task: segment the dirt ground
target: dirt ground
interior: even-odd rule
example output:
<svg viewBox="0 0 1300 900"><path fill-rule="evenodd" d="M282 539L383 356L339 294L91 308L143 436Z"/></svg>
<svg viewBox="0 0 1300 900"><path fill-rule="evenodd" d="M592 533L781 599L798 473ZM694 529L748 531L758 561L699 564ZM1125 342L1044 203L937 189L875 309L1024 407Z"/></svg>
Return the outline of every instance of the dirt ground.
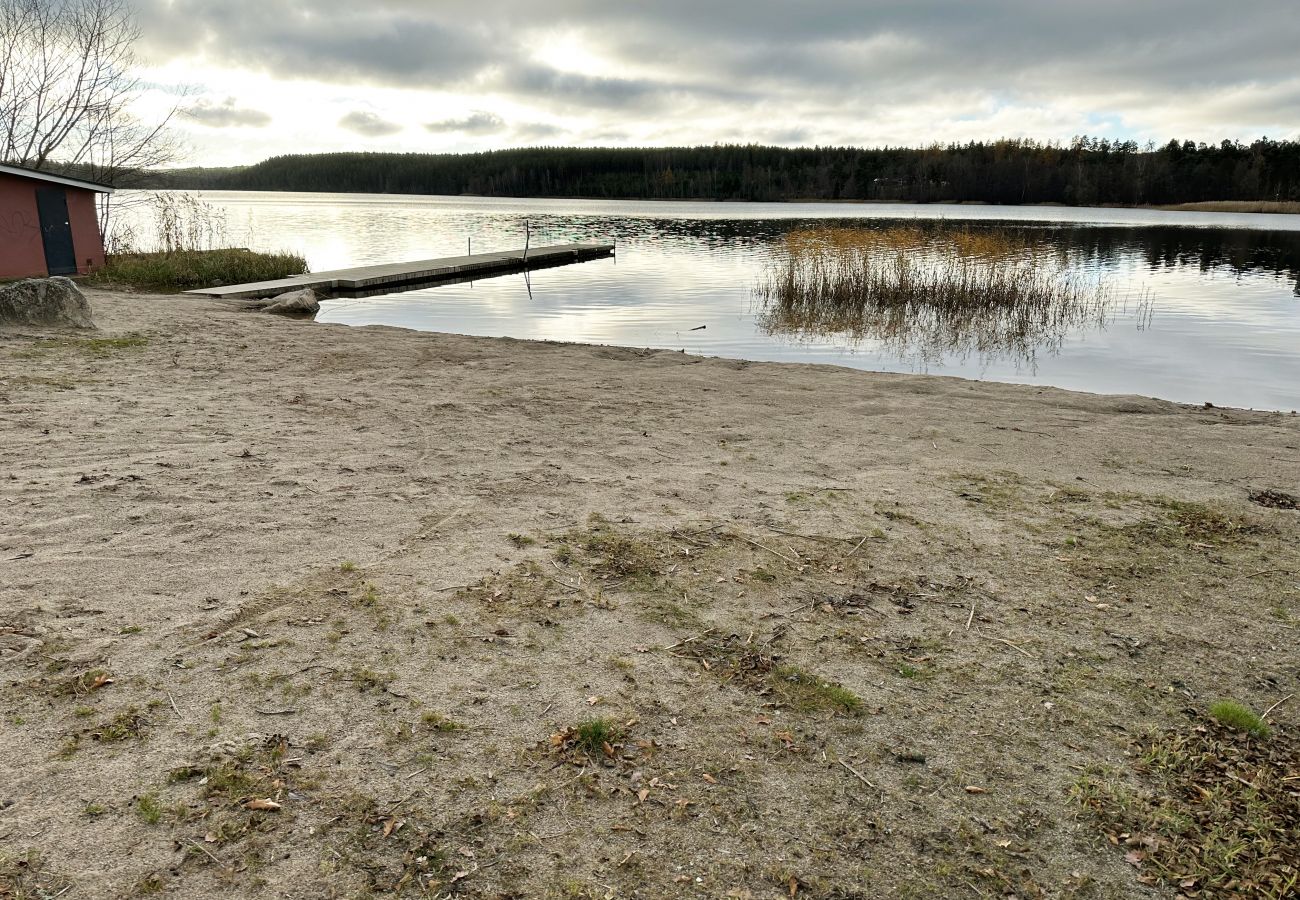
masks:
<svg viewBox="0 0 1300 900"><path fill-rule="evenodd" d="M951 379L700 358L677 353L500 340L290 321L207 300L89 292L99 332L0 334L0 897L453 896L480 897L1024 897L1261 896L1229 852L1220 872L1184 873L1157 860L1191 833L1171 813L1147 834L1123 827L1151 794L1153 734L1224 736L1205 715L1212 702L1231 698L1267 715L1273 749L1295 746L1300 691L1300 512L1251 501L1253 490L1300 493L1300 417ZM1296 862L1284 839L1259 864L1279 897ZM1260 789L1265 772L1218 764L1225 790Z"/></svg>

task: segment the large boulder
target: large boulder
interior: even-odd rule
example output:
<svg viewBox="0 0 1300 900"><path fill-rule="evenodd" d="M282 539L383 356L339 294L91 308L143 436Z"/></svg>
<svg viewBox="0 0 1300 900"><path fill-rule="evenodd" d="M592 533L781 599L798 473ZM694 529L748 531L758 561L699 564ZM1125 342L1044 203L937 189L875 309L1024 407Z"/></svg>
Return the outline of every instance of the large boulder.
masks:
<svg viewBox="0 0 1300 900"><path fill-rule="evenodd" d="M0 286L0 325L15 325L80 328L92 329L96 327L92 319L89 304L75 283L66 277L53 277L42 279L30 279Z"/></svg>
<svg viewBox="0 0 1300 900"><path fill-rule="evenodd" d="M283 315L307 316L313 315L319 311L319 302L315 291L310 288L305 288L284 293L272 298L270 305L264 308L265 312Z"/></svg>

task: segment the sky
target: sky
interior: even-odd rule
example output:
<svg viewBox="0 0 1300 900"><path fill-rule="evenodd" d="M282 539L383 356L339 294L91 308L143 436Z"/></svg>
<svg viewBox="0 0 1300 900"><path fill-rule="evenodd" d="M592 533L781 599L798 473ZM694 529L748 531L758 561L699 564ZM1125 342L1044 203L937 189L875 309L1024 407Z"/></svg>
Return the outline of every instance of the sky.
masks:
<svg viewBox="0 0 1300 900"><path fill-rule="evenodd" d="M276 154L337 151L460 152L523 146L658 146L727 143L894 146L1014 137L1065 142L1080 134L1126 140L1300 138L1300 0L759 0L526 0L131 0L140 18L144 84L137 112L146 119L176 108L175 127L187 151L181 165L245 165Z"/></svg>

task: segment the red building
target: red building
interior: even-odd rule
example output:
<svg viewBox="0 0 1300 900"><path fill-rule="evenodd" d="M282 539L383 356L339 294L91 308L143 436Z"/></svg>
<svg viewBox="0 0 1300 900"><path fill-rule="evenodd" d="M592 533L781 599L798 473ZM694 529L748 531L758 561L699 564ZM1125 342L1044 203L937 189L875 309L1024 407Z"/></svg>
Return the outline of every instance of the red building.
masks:
<svg viewBox="0 0 1300 900"><path fill-rule="evenodd" d="M112 193L109 187L22 168L0 164L0 278L39 277L54 275L84 274L104 264L104 248L97 221L96 194Z"/></svg>

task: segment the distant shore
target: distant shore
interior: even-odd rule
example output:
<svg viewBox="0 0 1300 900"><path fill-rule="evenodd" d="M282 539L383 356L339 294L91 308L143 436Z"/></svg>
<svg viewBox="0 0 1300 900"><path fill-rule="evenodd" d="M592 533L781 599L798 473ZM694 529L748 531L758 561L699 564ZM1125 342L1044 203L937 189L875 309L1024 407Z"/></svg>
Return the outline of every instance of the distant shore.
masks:
<svg viewBox="0 0 1300 900"><path fill-rule="evenodd" d="M154 184L141 190L194 190L207 192L300 194L305 193L334 193L346 195L401 196L415 198L441 196L503 200L586 201L600 201L636 203L719 203L740 205L762 203L785 204L874 205L932 206L939 205L972 206L1000 206L1014 208L1114 209L1273 214L1300 214L1300 201L1205 201L1174 204L1118 204L1076 205L1057 202L997 203L981 200L949 200L927 201L892 199L861 199L791 198L775 200L759 200L697 197L675 198L609 197L581 195L541 196L488 195L469 192L442 194L383 192L376 194L358 191L269 190L265 189L204 187L200 188L173 187L162 184Z"/></svg>

